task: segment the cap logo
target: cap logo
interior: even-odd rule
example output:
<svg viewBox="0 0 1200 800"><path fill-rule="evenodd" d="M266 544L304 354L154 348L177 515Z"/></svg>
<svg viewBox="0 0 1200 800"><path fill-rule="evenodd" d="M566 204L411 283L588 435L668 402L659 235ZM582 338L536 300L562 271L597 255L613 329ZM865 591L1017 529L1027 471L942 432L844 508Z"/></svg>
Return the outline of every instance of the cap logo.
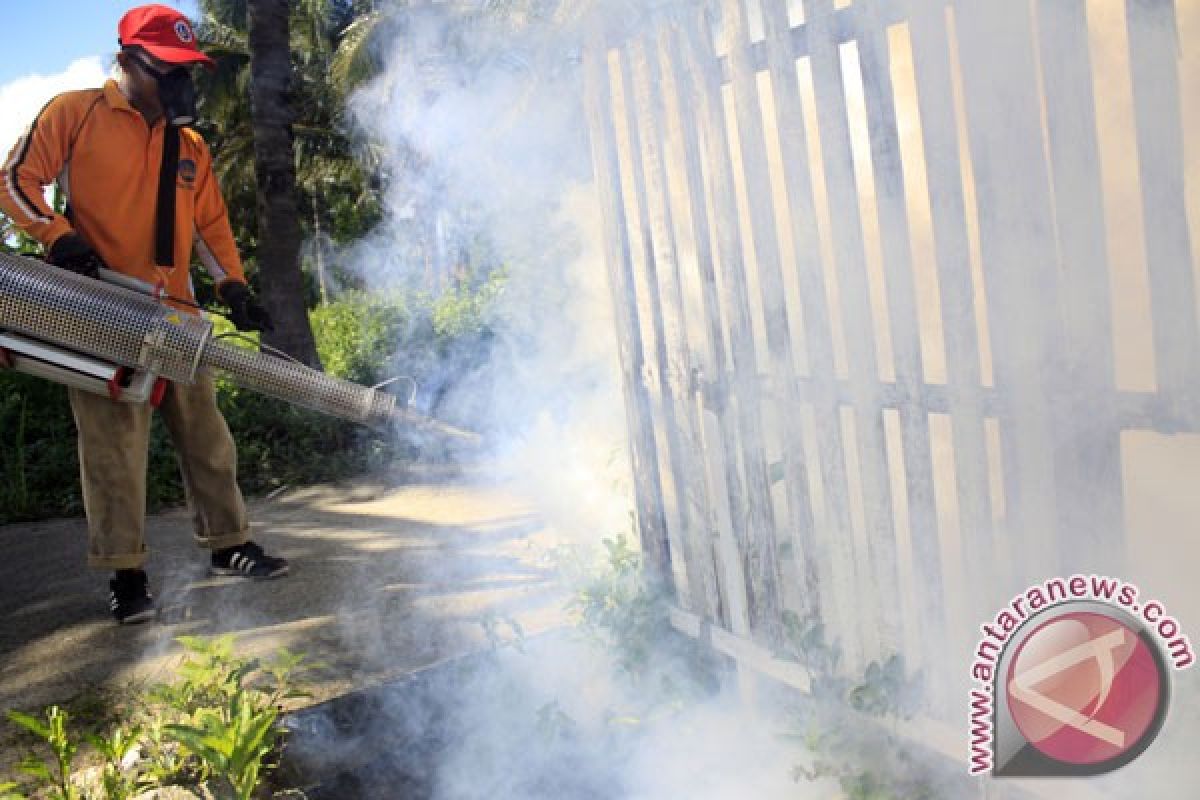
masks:
<svg viewBox="0 0 1200 800"><path fill-rule="evenodd" d="M174 30L179 40L185 44L189 44L193 42L194 38L193 32L187 22L183 20L178 20L174 26Z"/></svg>

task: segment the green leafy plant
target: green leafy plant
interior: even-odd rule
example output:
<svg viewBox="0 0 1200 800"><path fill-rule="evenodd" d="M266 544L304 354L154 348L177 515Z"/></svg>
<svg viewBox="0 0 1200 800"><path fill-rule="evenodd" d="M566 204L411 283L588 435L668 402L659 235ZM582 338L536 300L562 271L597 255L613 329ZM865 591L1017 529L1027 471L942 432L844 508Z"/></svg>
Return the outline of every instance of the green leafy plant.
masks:
<svg viewBox="0 0 1200 800"><path fill-rule="evenodd" d="M174 785L198 786L214 781L240 799L251 797L281 746L284 730L278 721L285 701L309 696L296 686L302 672L319 666L284 648L266 660L237 655L233 635L212 638L180 637L186 653L177 670L178 680L143 691L129 717L116 723L107 735L85 734L84 738L102 759L97 789L103 791L104 800L127 800L145 789ZM20 768L36 781L37 797L58 800L82 800L82 790L72 783L71 772L78 747L68 733L68 714L54 706L47 710L45 720L19 712L10 712L8 718L49 746L54 758L48 762L32 755ZM0 788L0 800L16 800L16 784L7 784Z"/></svg>
<svg viewBox="0 0 1200 800"><path fill-rule="evenodd" d="M809 675L810 687L807 696L794 704L792 716L794 729L783 737L799 742L810 754L808 763L794 766L793 777L797 780L835 779L847 800L934 800L937 796L920 768L916 767L907 749L888 738L881 727L869 725L859 714L878 719L911 717L921 676L909 676L902 658L898 654L868 665L860 677L852 678L843 674L841 649L828 641L824 624L815 615L803 617L789 611L782 614L783 642L779 654L803 664Z"/></svg>
<svg viewBox="0 0 1200 800"><path fill-rule="evenodd" d="M411 299L401 292L375 293L354 290L345 292L335 300L318 306L310 314L322 363L329 373L345 379L370 385L392 376L384 374L389 361L404 340L414 320Z"/></svg>
<svg viewBox="0 0 1200 800"><path fill-rule="evenodd" d="M7 435L0 437L0 525L42 516L78 514L81 510L73 424L65 387L11 370L0 370L0 427Z"/></svg>
<svg viewBox="0 0 1200 800"><path fill-rule="evenodd" d="M144 784L151 786L164 786L191 778L199 784L208 778L209 771L205 765L194 764L189 753L165 733L163 725L160 721L147 727L143 741L145 759L141 767L141 773Z"/></svg>
<svg viewBox="0 0 1200 800"><path fill-rule="evenodd" d="M267 705L278 706L286 700L305 699L311 697L311 693L297 687L297 681L300 675L325 666L309 660L304 654L295 653L284 647L276 651L271 661L259 663L260 680L255 683L257 690L265 694Z"/></svg>
<svg viewBox="0 0 1200 800"><path fill-rule="evenodd" d="M816 683L834 676L838 671L841 661L841 649L826 640L826 628L819 616L812 615L802 618L792 610L784 610L781 615L783 639L779 656L796 661L805 667L811 680Z"/></svg>
<svg viewBox="0 0 1200 800"><path fill-rule="evenodd" d="M20 765L21 771L42 782L49 790L49 796L55 800L77 800L81 796L71 780L72 766L78 746L67 733L69 715L57 706L51 706L45 713L45 722L31 715L16 711L7 711L8 719L42 740L52 752L53 760L48 761L39 756L31 754Z"/></svg>
<svg viewBox="0 0 1200 800"><path fill-rule="evenodd" d="M894 654L882 662L871 662L866 669L862 681L851 688L848 694L848 701L851 707L858 711L875 716L893 716L903 718L911 717L915 710L914 704L920 680L919 676L911 678L907 675L904 660L900 655Z"/></svg>
<svg viewBox="0 0 1200 800"><path fill-rule="evenodd" d="M644 674L650 662L653 649L670 627L666 604L661 589L648 578L643 568L642 556L624 533L602 541L605 552L604 566L585 578L568 604L568 609L575 613L583 630L600 639L615 650L617 665L629 676L636 678Z"/></svg>
<svg viewBox="0 0 1200 800"><path fill-rule="evenodd" d="M27 800L26 797L18 792L18 784L11 782L2 782L0 785L0 800Z"/></svg>
<svg viewBox="0 0 1200 800"><path fill-rule="evenodd" d="M259 665L258 660L236 656L234 652L235 637L230 634L209 639L189 636L178 637L177 641L187 653L176 670L181 679L173 683L160 685L152 689L152 695L169 708L185 716L192 715L202 708L225 705L246 679Z"/></svg>
<svg viewBox="0 0 1200 800"><path fill-rule="evenodd" d="M128 729L117 725L107 737L91 734L84 737L104 759L101 775L101 783L107 800L126 800L134 796L140 788L140 770L136 769L137 761L130 757L136 754L143 731L139 726Z"/></svg>
<svg viewBox="0 0 1200 800"><path fill-rule="evenodd" d="M238 800L248 800L259 782L266 758L276 745L280 732L276 725L278 710L272 706L265 706L249 692L240 689L233 692L226 708L202 708L193 715L191 724L167 724L164 729L167 735L181 743L211 767L212 771L228 781Z"/></svg>
<svg viewBox="0 0 1200 800"><path fill-rule="evenodd" d="M598 560L577 548L565 548L553 556L573 593L566 605L584 636L597 644L605 658L612 659L619 674L627 679L632 692L623 702L623 707L612 709L606 716L614 731L630 731L679 712L682 708L712 694L719 686L718 670L710 656L696 641L673 630L669 615L671 595L654 576L645 570L643 556L631 536L623 533L603 540Z"/></svg>
<svg viewBox="0 0 1200 800"><path fill-rule="evenodd" d="M11 450L1 454L0 473L4 477L0 491L0 496L3 500L3 507L23 510L29 506L29 493L26 472L26 455L25 436L27 417L27 403L24 395L14 394L0 399L0 419L14 419Z"/></svg>
<svg viewBox="0 0 1200 800"><path fill-rule="evenodd" d="M279 742L283 730L276 725L282 702L308 695L294 686L298 672L315 667L301 656L283 648L268 662L235 655L235 637L227 635L213 638L182 637L178 640L188 653L178 669L181 680L157 688L156 695L175 715L175 720L164 725L154 748L160 755L159 772L191 772L203 779L215 775L226 779L238 798L247 797L258 783L268 758Z"/></svg>

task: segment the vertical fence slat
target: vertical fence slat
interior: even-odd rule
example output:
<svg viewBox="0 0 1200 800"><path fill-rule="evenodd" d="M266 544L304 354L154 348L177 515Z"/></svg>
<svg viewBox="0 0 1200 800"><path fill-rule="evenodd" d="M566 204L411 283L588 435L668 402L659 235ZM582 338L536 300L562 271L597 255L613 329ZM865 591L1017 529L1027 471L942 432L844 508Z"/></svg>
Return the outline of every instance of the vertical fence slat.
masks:
<svg viewBox="0 0 1200 800"><path fill-rule="evenodd" d="M1000 574L997 544L994 537L983 414L981 355L976 317L965 202L960 162L960 145L955 114L951 59L943 6L912 0L910 23L914 75L926 173L946 357L948 412L952 419L956 490L965 550L972 554L961 567L966 570L966 582L981 595L1003 597L1010 591L1007 576Z"/></svg>
<svg viewBox="0 0 1200 800"><path fill-rule="evenodd" d="M767 472L760 460L765 452L761 419L759 415L755 351L750 319L750 304L736 204L734 179L730 162L729 136L724 119L719 65L707 32L707 19L686 19L687 73L692 82L692 92L698 101L714 210L720 268L726 294L726 312L737 393L733 398L737 411L738 426L744 453L755 457L744 468L746 495L745 517L734 522L750 606L750 625L755 632L774 623L763 617L770 611L777 617L781 608L776 577L773 516Z"/></svg>
<svg viewBox="0 0 1200 800"><path fill-rule="evenodd" d="M791 35L786 8L774 2L763 3L767 56L782 152L782 161L802 311L805 344L812 378L809 394L818 422L815 435L826 514L826 530L815 533L805 545L816 564L823 597L822 609L828 619L837 619L842 630L851 629L857 592L844 446L838 410L836 373L832 342L835 335L827 302L828 295L822 266L808 145Z"/></svg>
<svg viewBox="0 0 1200 800"><path fill-rule="evenodd" d="M1059 568L1053 546L1057 529L1052 447L1055 440L1050 417L1049 377L1054 367L1051 348L1062 339L1057 319L1059 284L1057 256L1052 233L1053 209L1042 135L1029 9L1026 4L958 2L955 6L961 53L966 112L979 211L979 225L997 388L1000 394L1007 510L1020 542L1019 562L1022 582L1034 580Z"/></svg>
<svg viewBox="0 0 1200 800"><path fill-rule="evenodd" d="M804 5L818 122L833 232L835 258L847 319L871 324L873 316L869 294L865 245L854 171L850 129L839 50L831 0L804 0ZM881 396L875 341L869 324L846 338L864 507L870 576L880 627L880 646L884 649L896 648L899 629L898 608L892 598L897 597L898 585L895 534L891 515L892 503L884 440Z"/></svg>
<svg viewBox="0 0 1200 800"><path fill-rule="evenodd" d="M678 540L684 544L692 612L710 620L717 610L715 574L707 545L707 532L715 526L709 500L712 490L707 484L708 472L704 465L704 436L691 395L692 361L686 327L688 323L681 281L680 256L676 240L666 165L663 152L664 118L659 71L650 55L645 40L636 40L628 45L635 104L639 120L643 178L646 182L647 211L658 254L656 275L659 280L656 301L662 313L664 337L663 355L667 359L660 378L670 393L673 420L668 423L674 430L672 447L679 447L676 457L685 489L682 496L684 529L678 532Z"/></svg>
<svg viewBox="0 0 1200 800"><path fill-rule="evenodd" d="M1170 0L1126 0L1126 11L1143 215L1146 227L1145 243L1153 313L1153 334L1159 393L1173 415L1181 413L1193 421L1197 413L1194 388L1200 380L1200 338L1197 327L1191 245L1186 214L1178 67L1179 45L1174 3Z"/></svg>
<svg viewBox="0 0 1200 800"><path fill-rule="evenodd" d="M647 568L666 585L671 585L672 572L650 399L642 379L645 359L634 285L634 272L629 233L625 218L611 103L611 93L607 62L607 49L602 31L596 30L589 35L585 60L585 107L591 133L591 147L596 184L601 203L609 284L617 325L618 353L622 368L626 411L641 544Z"/></svg>
<svg viewBox="0 0 1200 800"><path fill-rule="evenodd" d="M690 582L701 577L695 573L698 562L692 552L690 532L697 527L692 499L692 482L697 473L689 468L686 439L679 418L679 401L672 380L671 353L676 325L668 322L668 314L663 299L663 275L670 272L675 255L662 204L652 203L656 187L650 184L647 177L647 140L654 136L643 136L643 127L647 125L634 85L632 43L628 42L617 50L622 95L625 107L625 132L629 146L629 162L643 250L641 264L646 293L644 306L650 316L652 376L651 397L656 388L666 452L666 467L674 493L676 528L671 528L671 515L667 516L669 540L682 546L685 573L689 581L688 596L694 603L698 587ZM699 588L702 598L703 582Z"/></svg>
<svg viewBox="0 0 1200 800"><path fill-rule="evenodd" d="M751 58L751 43L748 31L744 0L726 0L723 4L725 25L730 42L730 62L733 79L732 84L754 251L764 314L776 418L782 437L782 455L789 522L800 547L791 548L809 607L815 610L817 585L814 556L806 547L813 541L813 517L797 409L796 380L791 343L791 336L782 271L782 260L775 219L764 129L756 75Z"/></svg>
<svg viewBox="0 0 1200 800"><path fill-rule="evenodd" d="M913 553L916 570L922 579L917 588L917 611L925 628L923 635L942 639L946 630L943 570L934 497L934 482L929 419L923 396L924 377L906 196L887 41L878 3L871 3L858 17L857 38L862 75L873 166L874 188L879 217L883 263L895 362L895 372L902 399L899 412Z"/></svg>
<svg viewBox="0 0 1200 800"><path fill-rule="evenodd" d="M726 339L711 242L711 223L705 198L706 186L702 164L702 153L695 104L690 102L685 91L686 74L680 47L680 32L675 25L663 25L659 31L659 48L667 64L663 72L663 91L671 106L667 111L678 120L678 135L672 130L667 143L676 161L683 164L684 189L686 193L704 314L707 372L695 375L702 405L715 415L720 445L726 457L722 458L725 495L731 521L746 520L744 487L737 460L728 456L739 451L736 423L729 401L736 391L730 380L732 369L726 354ZM722 608L722 620L729 626L728 609ZM708 553L716 553L716 540L709 542Z"/></svg>
<svg viewBox="0 0 1200 800"><path fill-rule="evenodd" d="M1056 427L1065 446L1059 447L1057 470L1060 502L1059 520L1060 562L1074 561L1073 569L1105 572L1118 568L1112 559L1122 552L1123 513L1119 423L1116 416L1115 373L1103 195L1085 0L1040 0L1037 19L1054 190L1056 228L1065 284L1071 288L1063 296L1066 338L1060 348L1061 360L1053 394L1057 401Z"/></svg>

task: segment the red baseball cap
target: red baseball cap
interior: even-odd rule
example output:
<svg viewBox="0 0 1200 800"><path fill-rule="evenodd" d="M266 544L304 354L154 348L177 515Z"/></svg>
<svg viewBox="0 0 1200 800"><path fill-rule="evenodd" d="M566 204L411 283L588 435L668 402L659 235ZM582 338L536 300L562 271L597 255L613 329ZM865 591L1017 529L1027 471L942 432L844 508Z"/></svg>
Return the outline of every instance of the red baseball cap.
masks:
<svg viewBox="0 0 1200 800"><path fill-rule="evenodd" d="M121 47L139 46L159 60L174 64L186 64L201 63L210 67L214 66L213 60L198 49L195 34L188 19L176 9L158 4L151 4L130 9L121 19L118 26L118 40Z"/></svg>

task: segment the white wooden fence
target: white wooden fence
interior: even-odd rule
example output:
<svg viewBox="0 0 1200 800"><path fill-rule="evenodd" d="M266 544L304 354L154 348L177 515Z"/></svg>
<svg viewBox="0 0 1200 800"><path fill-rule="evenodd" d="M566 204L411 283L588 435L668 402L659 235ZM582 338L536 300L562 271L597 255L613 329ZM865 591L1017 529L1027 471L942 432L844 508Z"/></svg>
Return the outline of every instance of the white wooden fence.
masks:
<svg viewBox="0 0 1200 800"><path fill-rule="evenodd" d="M657 11L623 30L596 31L585 55L587 106L619 335L643 544L649 560L677 588L679 625L773 674L803 682L778 655L784 611L821 617L852 669L896 651L928 676L965 673L978 625L1027 584L1059 573L1120 571L1124 555L1120 436L1125 430L1200 431L1200 341L1186 200L1177 11L1170 0L715 0L708 9ZM1130 247L1126 222L1139 216L1142 236ZM934 712L961 717L961 708L933 703ZM1129 312L1141 285L1148 309Z"/></svg>

